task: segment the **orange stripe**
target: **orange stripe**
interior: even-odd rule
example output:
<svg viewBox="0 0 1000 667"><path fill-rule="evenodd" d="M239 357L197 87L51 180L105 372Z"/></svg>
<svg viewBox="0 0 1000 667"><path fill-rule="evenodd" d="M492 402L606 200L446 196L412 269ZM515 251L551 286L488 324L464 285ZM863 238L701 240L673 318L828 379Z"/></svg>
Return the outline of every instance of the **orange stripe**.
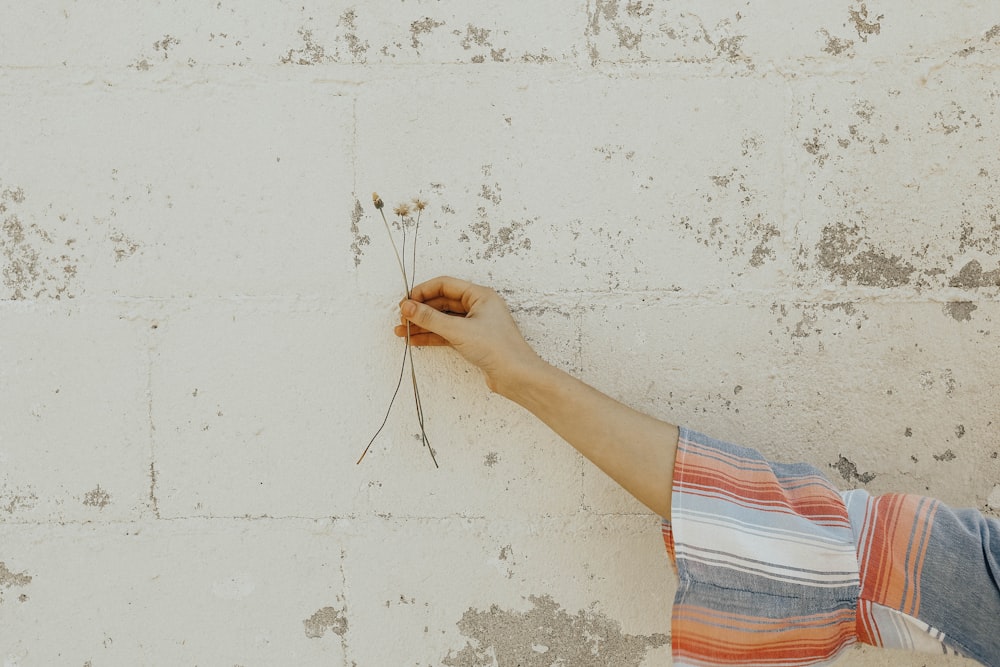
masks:
<svg viewBox="0 0 1000 667"><path fill-rule="evenodd" d="M926 556L934 516L937 510L937 502L914 495L890 494L873 499L873 512L866 516L864 533L867 539L865 553L861 554L862 576L861 598L912 615L918 615L920 606L920 578Z"/></svg>

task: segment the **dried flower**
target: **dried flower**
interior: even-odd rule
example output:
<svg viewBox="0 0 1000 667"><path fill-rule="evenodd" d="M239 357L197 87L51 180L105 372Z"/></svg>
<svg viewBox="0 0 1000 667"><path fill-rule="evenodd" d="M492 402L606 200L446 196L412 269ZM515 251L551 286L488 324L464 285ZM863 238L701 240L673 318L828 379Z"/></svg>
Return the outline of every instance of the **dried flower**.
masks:
<svg viewBox="0 0 1000 667"><path fill-rule="evenodd" d="M378 194L373 192L373 204L380 213L398 262L404 288L404 295L408 298L413 287L416 261L416 239L420 226L420 213L427 207L427 202L418 198L413 198L413 208L417 211L416 220L411 220L413 237L411 242L413 247L410 268L408 272L405 264L407 232L407 223L399 226L402 236L402 253L396 246L393 234L383 209L384 204ZM427 447L435 467L438 467L435 455L426 433L423 409L415 372L410 342L410 323L406 322L406 342L399 377L384 418L381 424L369 442L357 463L361 463L372 445L386 424L394 402L402 384L406 366L409 362L414 399L422 444ZM410 203L402 203L395 207L394 213L402 218L409 216L412 210Z"/></svg>

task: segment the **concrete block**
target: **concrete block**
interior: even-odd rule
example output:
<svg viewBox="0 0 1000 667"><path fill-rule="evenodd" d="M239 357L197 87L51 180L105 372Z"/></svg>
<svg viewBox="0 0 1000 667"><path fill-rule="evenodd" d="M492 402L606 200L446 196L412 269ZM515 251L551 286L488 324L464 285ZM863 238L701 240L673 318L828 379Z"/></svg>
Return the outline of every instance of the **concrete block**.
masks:
<svg viewBox="0 0 1000 667"><path fill-rule="evenodd" d="M585 5L581 2L493 4L482 2L422 3L404 6L388 1L369 3L343 2L277 2L262 6L176 2L141 9L127 2L110 1L97 5L67 7L53 1L13 9L0 32L0 38L6 47L0 58L5 65L128 68L144 73L161 73L169 69L223 66L244 68L276 65L313 66L352 64L515 63L543 64L558 61L575 61L584 50Z"/></svg>
<svg viewBox="0 0 1000 667"><path fill-rule="evenodd" d="M0 367L0 402L4 407L4 418L0 422L0 523L104 522L139 518L149 512L150 431L148 385L149 363L145 323L128 321L118 309L91 303L62 302L57 307L38 303L0 302L0 348L5 359Z"/></svg>
<svg viewBox="0 0 1000 667"><path fill-rule="evenodd" d="M152 384L158 507L163 516L340 516L371 512L424 516L508 514L562 514L574 512L579 504L579 460L569 447L514 405L488 392L480 376L448 349L417 351L414 356L428 434L440 468L436 469L428 451L421 445L408 370L386 427L361 465L354 465L381 423L399 375L402 347L400 340L388 337L388 318L370 328L378 338L371 344L361 343L351 327L368 325L311 304L252 303L235 306L205 304L169 316L157 332ZM544 504L531 492L544 484L550 491ZM406 470L407 484L392 482ZM305 387L327 387L324 391L306 391Z"/></svg>
<svg viewBox="0 0 1000 667"><path fill-rule="evenodd" d="M748 304L682 306L637 304L595 312L583 324L582 354L586 380L627 404L675 423L757 448L778 461L805 461L817 466L842 487L863 486L876 493L907 491L937 496L959 506L981 504L977 496L997 470L993 453L998 444L989 425L996 415L982 400L997 384L989 331L998 314L992 302L980 302L975 312L981 325L956 320L941 304L859 303L776 303L768 306ZM585 484L585 503L596 511L635 512L635 501L600 481ZM671 341L672 353L655 352L651 334Z"/></svg>
<svg viewBox="0 0 1000 667"><path fill-rule="evenodd" d="M20 129L6 145L6 159L12 162L2 187L22 193L22 202L6 202L9 208L50 238L24 242L54 257L82 258L69 293L82 294L81 284L91 296L170 297L271 294L321 294L353 266L350 251L352 101L328 86L263 85L255 81L218 88L206 83L149 89L65 86L30 92L22 79L10 96L19 102L1 105L0 123ZM60 116L65 108L73 108L73 115Z"/></svg>
<svg viewBox="0 0 1000 667"><path fill-rule="evenodd" d="M804 283L881 289L996 288L999 248L995 234L997 175L1000 171L999 119L993 94L978 83L993 79L982 70L946 65L932 72L919 65L862 79L829 80L811 79L795 84L797 119L791 150L794 200L789 206L799 223L793 239L799 250L800 278Z"/></svg>
<svg viewBox="0 0 1000 667"><path fill-rule="evenodd" d="M792 233L782 215L781 177L788 98L782 83L680 78L666 75L596 81L592 76L570 78L527 87L499 73L492 79L429 78L404 103L392 105L394 82L366 86L358 101L359 183L377 183L372 188L404 198L422 187L431 203L431 224L425 237L433 263L441 258L449 269L467 263L473 271L545 277L544 290L668 289L675 285L727 285L735 279L774 284L790 261L781 236ZM442 99L452 100L448 114L440 113ZM655 113L635 114L634 109L655 109ZM719 271L703 271L706 262Z"/></svg>
<svg viewBox="0 0 1000 667"><path fill-rule="evenodd" d="M363 596L350 595L353 622L368 627L393 627L398 641L351 645L351 657L361 664L418 664L473 665L477 657L492 653L501 664L522 662L535 651L568 664L653 665L665 661L667 627L662 615L640 613L639 609L668 609L673 590L672 577L657 523L646 517L580 518L539 520L532 523L494 521L370 520L352 527L358 536L356 546L348 545L345 572ZM603 604L611 590L625 595L631 604Z"/></svg>
<svg viewBox="0 0 1000 667"><path fill-rule="evenodd" d="M336 527L327 522L195 521L66 526L55 532L45 527L1 526L3 547L0 569L12 585L2 587L0 654L8 665L79 664L133 665L176 664L241 664L293 662L302 665L346 665L345 648L352 628L341 571L343 557Z"/></svg>
<svg viewBox="0 0 1000 667"><path fill-rule="evenodd" d="M987 10L955 0L915 11L911 5L900 1L856 2L846 5L805 6L800 3L780 2L751 6L734 1L709 4L688 3L622 2L618 0L599 0L588 7L587 47L593 63L622 63L671 62L696 64L739 74L777 67L808 67L811 62L829 62L860 70L863 64L901 57L968 57L968 51L992 47L991 29L1000 21L1000 13L993 8Z"/></svg>

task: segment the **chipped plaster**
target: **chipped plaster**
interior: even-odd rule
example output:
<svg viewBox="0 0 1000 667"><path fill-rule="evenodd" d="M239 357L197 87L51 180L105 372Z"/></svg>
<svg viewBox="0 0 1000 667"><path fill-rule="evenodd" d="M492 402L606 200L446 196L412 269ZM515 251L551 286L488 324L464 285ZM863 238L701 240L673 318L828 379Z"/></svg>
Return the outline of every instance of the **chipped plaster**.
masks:
<svg viewBox="0 0 1000 667"><path fill-rule="evenodd" d="M419 278L453 272L497 287L540 354L624 401L671 420L821 467L843 488L930 493L954 504L1000 513L996 330L1000 289L1000 118L994 66L1000 47L1000 13L980 3L945 2L915 10L880 0L809 6L585 0L575 3L281 3L255 9L222 0L179 15L167 6L68 5L55 13L24 3L0 27L1 123L8 128L0 171L0 404L1 657L17 664L141 664L152 653L165 663L348 665L665 665L673 580L652 516L517 408L483 390L481 378L442 349L414 355L442 469L432 470L414 442L412 414L401 409L364 466L353 465L398 374L399 341L387 333L400 292L391 251L367 201L372 189L404 197L419 191L431 202L417 247ZM883 665L880 654L853 651L844 664ZM894 664L938 664L935 659L893 654Z"/></svg>

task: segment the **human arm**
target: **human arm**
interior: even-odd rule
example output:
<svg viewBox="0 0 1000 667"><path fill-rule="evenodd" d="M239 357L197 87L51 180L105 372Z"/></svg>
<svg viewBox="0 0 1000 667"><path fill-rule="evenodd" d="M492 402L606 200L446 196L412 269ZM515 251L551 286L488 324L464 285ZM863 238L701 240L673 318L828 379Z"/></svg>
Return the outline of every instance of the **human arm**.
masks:
<svg viewBox="0 0 1000 667"><path fill-rule="evenodd" d="M521 335L503 299L492 289L450 277L439 277L414 286L410 299L400 303L402 323L394 329L397 336L406 337L408 321L410 344L420 346L450 346L468 361L483 370L488 388L527 409L646 506L661 516L669 518L673 470L678 434L676 426L637 411L611 398L541 359Z"/></svg>

